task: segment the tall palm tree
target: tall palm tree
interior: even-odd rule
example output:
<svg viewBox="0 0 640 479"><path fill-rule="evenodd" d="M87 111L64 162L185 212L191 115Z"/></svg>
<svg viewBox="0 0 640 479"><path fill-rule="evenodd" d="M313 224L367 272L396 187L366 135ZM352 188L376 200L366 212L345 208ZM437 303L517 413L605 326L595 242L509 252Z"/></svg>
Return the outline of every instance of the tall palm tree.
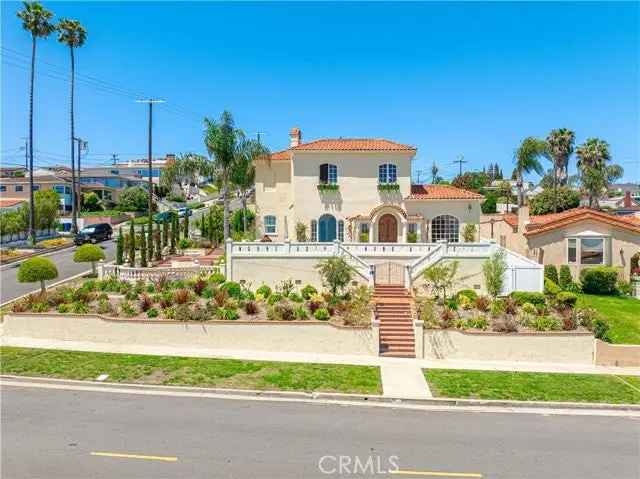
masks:
<svg viewBox="0 0 640 479"><path fill-rule="evenodd" d="M543 176L544 170L540 161L541 158L548 158L548 152L546 142L534 137L527 137L521 143L514 155L515 167L517 174L518 200L518 207L524 206L524 193L523 188L524 178L524 174L534 172Z"/></svg>
<svg viewBox="0 0 640 479"><path fill-rule="evenodd" d="M239 142L236 157L232 171L232 182L239 190L243 213L243 231L246 235L247 229L247 203L249 192L255 181L255 161L261 158L267 157L270 153L268 149L257 140L245 139Z"/></svg>
<svg viewBox="0 0 640 479"><path fill-rule="evenodd" d="M553 129L549 134L546 139L549 155L552 160L554 168L554 212L557 212L557 191L558 181L562 185L566 184L568 177L568 168L569 158L574 149L575 133L567 128Z"/></svg>
<svg viewBox="0 0 640 479"><path fill-rule="evenodd" d="M32 40L32 51L30 81L29 120L29 187L30 193L29 236L34 246L36 241L35 222L35 211L33 186L33 108L36 43L37 38L47 38L56 28L50 21L53 16L52 12L45 9L38 1L25 1L23 4L23 10L17 11L17 16L21 19L23 28L31 34Z"/></svg>
<svg viewBox="0 0 640 479"><path fill-rule="evenodd" d="M61 19L57 26L58 34L58 41L68 46L70 51L71 67L70 98L70 128L71 160L72 184L72 228L74 233L78 232L77 219L78 212L77 209L78 204L75 169L74 144L75 139L74 122L74 102L75 62L74 49L83 46L86 40L86 30L77 20Z"/></svg>
<svg viewBox="0 0 640 479"><path fill-rule="evenodd" d="M245 140L243 132L236 127L232 114L225 110L221 115L219 120L204 118L205 129L204 134L204 141L209 157L213 160L217 178L221 185L224 205L223 227L224 237L225 240L230 237L229 224L229 190L231 183L231 175L235 160L239 141Z"/></svg>
<svg viewBox="0 0 640 479"><path fill-rule="evenodd" d="M578 157L577 166L580 172L580 177L583 190L587 194L590 208L599 208L599 197L605 193L609 184L623 176L624 172L622 168L618 165L612 165L608 164L611 159L608 142L596 138L589 138L581 145L576 150L576 156Z"/></svg>

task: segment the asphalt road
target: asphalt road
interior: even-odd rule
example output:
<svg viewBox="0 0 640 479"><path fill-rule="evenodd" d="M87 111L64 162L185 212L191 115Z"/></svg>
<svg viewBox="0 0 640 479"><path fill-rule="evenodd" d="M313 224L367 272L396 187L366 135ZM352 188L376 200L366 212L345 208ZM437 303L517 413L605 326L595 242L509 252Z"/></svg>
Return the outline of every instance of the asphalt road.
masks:
<svg viewBox="0 0 640 479"><path fill-rule="evenodd" d="M39 283L19 283L17 280L17 272L20 262L16 262L8 265L2 266L0 270L0 304L32 291L39 290ZM87 263L75 263L72 258L76 248L71 248L45 255L56 264L59 274L58 278L54 280L46 282L48 284L53 283L91 269L91 265ZM105 250L106 261L111 261L115 259L115 253L116 249L114 240L99 243L97 244Z"/></svg>
<svg viewBox="0 0 640 479"><path fill-rule="evenodd" d="M451 412L432 412L364 407L222 399L132 395L82 391L27 389L5 386L2 392L2 479L47 478L237 478L407 477L431 477L426 472L463 473L467 476L443 475L437 477L461 477L515 479L635 479L639 477L639 420L621 417L557 416L526 414ZM401 471L415 471L423 474L352 474L356 456L362 465L372 456L376 468L386 472L396 464ZM114 453L147 456L142 458L114 457ZM340 456L344 455L342 473L338 475Z"/></svg>

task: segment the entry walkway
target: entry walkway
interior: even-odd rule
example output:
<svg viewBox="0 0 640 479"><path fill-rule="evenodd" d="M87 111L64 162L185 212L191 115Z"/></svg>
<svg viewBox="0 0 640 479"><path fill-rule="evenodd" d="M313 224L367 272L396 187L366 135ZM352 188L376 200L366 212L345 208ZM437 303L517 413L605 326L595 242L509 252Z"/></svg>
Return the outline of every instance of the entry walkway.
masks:
<svg viewBox="0 0 640 479"><path fill-rule="evenodd" d="M397 361L385 361L380 366L383 394L386 397L404 399L427 399L433 397L431 392L420 367L415 362Z"/></svg>

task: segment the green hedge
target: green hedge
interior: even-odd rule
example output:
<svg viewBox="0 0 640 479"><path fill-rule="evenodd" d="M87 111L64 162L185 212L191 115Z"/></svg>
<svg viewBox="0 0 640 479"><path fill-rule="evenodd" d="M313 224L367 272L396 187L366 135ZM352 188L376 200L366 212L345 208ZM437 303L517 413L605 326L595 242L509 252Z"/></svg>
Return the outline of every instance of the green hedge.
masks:
<svg viewBox="0 0 640 479"><path fill-rule="evenodd" d="M616 284L618 277L618 271L616 268L605 266L600 266L596 267L583 269L580 274L580 279L582 284L582 288L585 293L609 295L617 293Z"/></svg>
<svg viewBox="0 0 640 479"><path fill-rule="evenodd" d="M520 306L526 303L530 303L536 306L543 306L546 300L544 293L535 292L517 291L513 291L510 295L516 302Z"/></svg>

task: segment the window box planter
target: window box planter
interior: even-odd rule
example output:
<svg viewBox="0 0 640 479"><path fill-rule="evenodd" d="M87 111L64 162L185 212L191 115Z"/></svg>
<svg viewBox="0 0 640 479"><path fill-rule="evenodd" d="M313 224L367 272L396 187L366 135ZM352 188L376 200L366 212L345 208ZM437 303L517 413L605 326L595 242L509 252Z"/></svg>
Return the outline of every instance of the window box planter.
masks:
<svg viewBox="0 0 640 479"><path fill-rule="evenodd" d="M339 189L339 185L334 183L321 183L317 185L318 191L323 192L327 192L338 191Z"/></svg>
<svg viewBox="0 0 640 479"><path fill-rule="evenodd" d="M392 192L399 191L399 187L400 188L398 183L381 183L379 184L378 185L378 190L381 192Z"/></svg>

